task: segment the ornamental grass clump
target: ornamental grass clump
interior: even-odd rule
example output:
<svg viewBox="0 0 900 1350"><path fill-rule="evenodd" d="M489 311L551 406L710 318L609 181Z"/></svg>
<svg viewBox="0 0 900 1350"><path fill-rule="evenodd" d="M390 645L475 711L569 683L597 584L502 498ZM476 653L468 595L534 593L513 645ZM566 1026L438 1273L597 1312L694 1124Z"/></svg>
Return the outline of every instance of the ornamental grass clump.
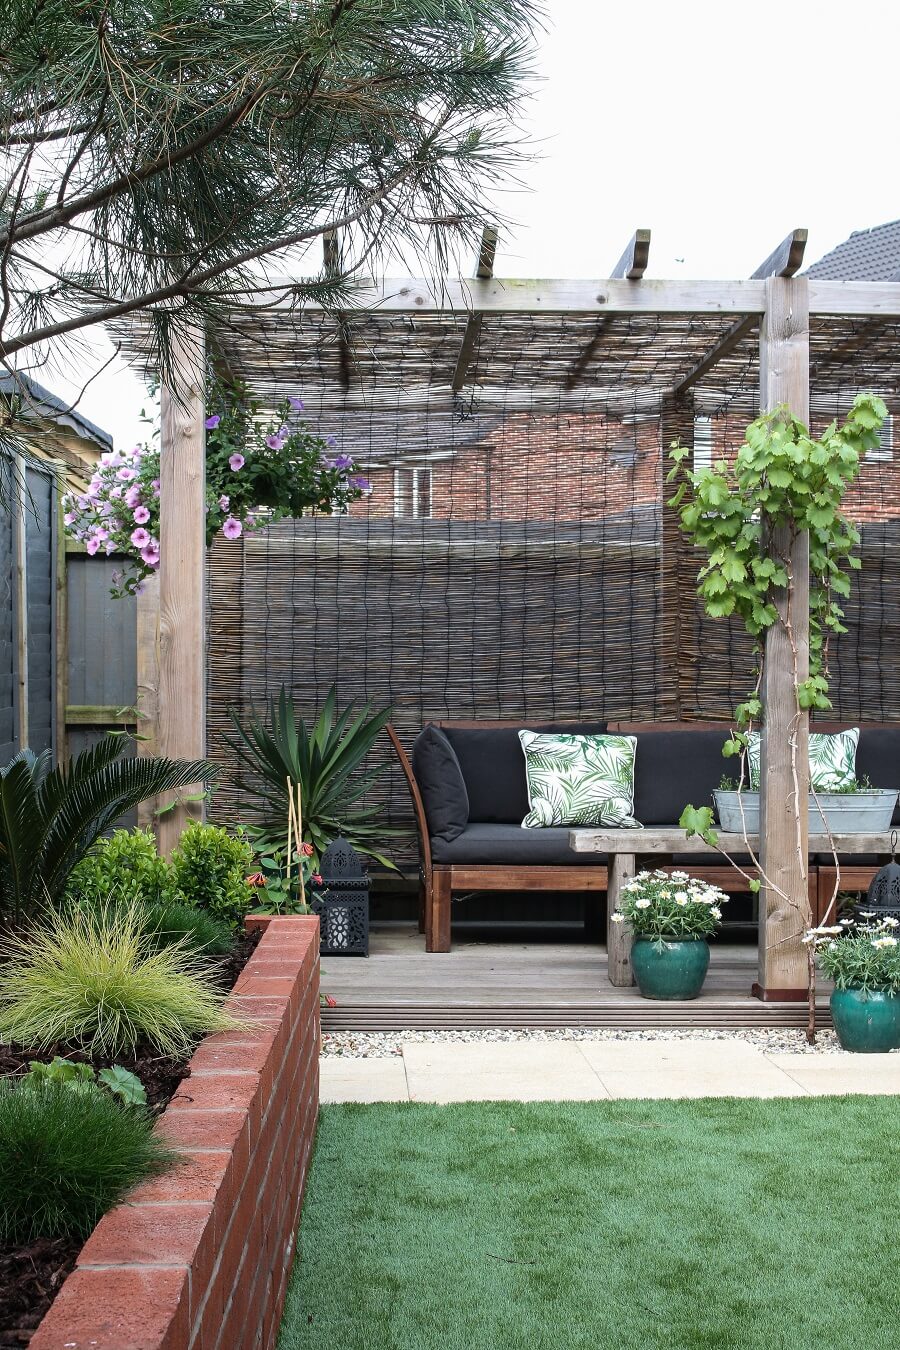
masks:
<svg viewBox="0 0 900 1350"><path fill-rule="evenodd" d="M224 1009L225 993L210 980L210 963L181 940L160 946L146 929L142 908L111 906L100 910L83 909L56 914L6 947L6 960L0 968L0 1039L24 1044L38 1053L60 1044L77 1047L95 1056L131 1055L141 1041L162 1055L185 1056L201 1035L240 1026Z"/></svg>
<svg viewBox="0 0 900 1350"><path fill-rule="evenodd" d="M623 885L618 909L611 917L613 922L629 922L635 937L661 941L673 939L699 939L708 937L716 931L722 918L722 907L729 899L723 891L681 871L668 873L658 870L641 872Z"/></svg>
<svg viewBox="0 0 900 1350"><path fill-rule="evenodd" d="M824 974L833 981L837 990L853 989L868 993L900 994L900 922L891 916L872 922L860 923L843 919L839 925L812 929L804 936L804 942L814 945L819 963ZM863 917L872 921L876 915L863 913Z"/></svg>
<svg viewBox="0 0 900 1350"><path fill-rule="evenodd" d="M0 1080L0 1242L19 1244L40 1238L87 1237L103 1214L120 1200L130 1187L165 1170L175 1158L153 1131L153 1119L140 1107L123 1105L91 1083L82 1092L61 1081L16 1084L9 1078Z"/></svg>

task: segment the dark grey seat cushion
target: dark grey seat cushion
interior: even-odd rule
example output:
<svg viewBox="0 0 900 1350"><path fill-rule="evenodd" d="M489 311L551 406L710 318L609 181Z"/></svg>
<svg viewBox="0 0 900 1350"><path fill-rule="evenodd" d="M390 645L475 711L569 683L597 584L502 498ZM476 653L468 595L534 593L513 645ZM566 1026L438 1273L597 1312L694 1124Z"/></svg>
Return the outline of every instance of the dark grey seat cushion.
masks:
<svg viewBox="0 0 900 1350"><path fill-rule="evenodd" d="M697 807L712 805L712 791L719 786L723 773L737 774L736 761L723 759L722 748L730 732L724 725L722 729L670 730L643 732L638 735L635 765L635 787L634 816L645 826L655 826L677 822L685 806L691 804Z"/></svg>
<svg viewBox="0 0 900 1350"><path fill-rule="evenodd" d="M568 847L569 829L565 827L551 827L539 829L523 829L521 825L473 822L453 841L435 838L432 842L432 855L434 863L521 865L606 865L606 855L577 855Z"/></svg>
<svg viewBox="0 0 900 1350"><path fill-rule="evenodd" d="M554 731L585 735L606 733L608 722L602 721L580 723L566 722L543 723L524 720L519 724L510 727L444 728L445 733L456 754L468 793L470 821L519 825L529 810L524 756L518 736L519 728L543 732Z"/></svg>
<svg viewBox="0 0 900 1350"><path fill-rule="evenodd" d="M469 821L469 801L466 786L457 757L446 735L435 725L429 724L416 739L412 751L412 766L423 800L430 836L451 841L461 834Z"/></svg>
<svg viewBox="0 0 900 1350"><path fill-rule="evenodd" d="M874 787L900 789L900 727L880 729L862 727L856 757L856 771L858 780L867 777ZM893 824L900 824L900 800L893 814Z"/></svg>

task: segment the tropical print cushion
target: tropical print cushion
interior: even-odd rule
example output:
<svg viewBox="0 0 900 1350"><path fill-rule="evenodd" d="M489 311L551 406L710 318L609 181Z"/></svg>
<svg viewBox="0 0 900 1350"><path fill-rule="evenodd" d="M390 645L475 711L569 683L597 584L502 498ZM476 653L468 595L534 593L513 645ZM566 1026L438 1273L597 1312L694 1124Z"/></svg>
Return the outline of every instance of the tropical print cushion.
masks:
<svg viewBox="0 0 900 1350"><path fill-rule="evenodd" d="M816 792L832 792L845 790L853 786L856 780L856 755L859 737L859 728L851 728L835 734L811 733L809 737L809 766L811 785ZM748 739L748 754L751 790L759 790L761 745L759 732L752 732Z"/></svg>
<svg viewBox="0 0 900 1350"><path fill-rule="evenodd" d="M522 823L523 828L569 825L598 825L639 828L639 823L633 818L634 768L637 737L624 735L584 735L557 733L541 733L523 730L518 735L525 755L529 810Z"/></svg>

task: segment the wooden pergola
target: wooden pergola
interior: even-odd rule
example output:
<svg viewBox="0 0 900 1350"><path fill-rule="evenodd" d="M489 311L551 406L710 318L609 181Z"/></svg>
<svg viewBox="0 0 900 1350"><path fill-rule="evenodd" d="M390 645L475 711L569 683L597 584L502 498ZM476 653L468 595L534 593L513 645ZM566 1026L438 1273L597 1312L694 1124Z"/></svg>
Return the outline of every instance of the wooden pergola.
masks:
<svg viewBox="0 0 900 1350"><path fill-rule="evenodd" d="M749 279L728 281L646 280L650 231L638 230L608 277L594 280L503 280L492 277L496 232L486 227L475 277L431 283L413 277L359 283L356 308L335 316L311 306L298 308L291 282L277 283L235 305L230 321L208 339L213 357L272 404L302 381L307 407L401 416L414 407L447 408L470 386L487 408L493 400L528 410L578 394L580 408L595 394L604 407L619 394L624 405L660 415L664 446L677 435L691 436L695 395L725 396L758 364L758 409L784 404L802 421L809 422L811 369L818 387L896 387L900 363L900 283L832 282L799 276L807 231L796 230L777 247ZM201 757L205 752L204 340L201 335L180 345L172 387L162 388L161 548L157 678L144 676L156 717L156 748L167 755ZM762 870L788 895L805 897L806 885L796 835L789 735L796 728L791 655L781 625L769 631L764 689L765 717L761 847ZM765 998L799 998L807 980L798 914L770 890L760 898L759 988ZM801 604L792 615L803 679L808 663L808 604ZM800 802L805 847L808 717L799 723ZM808 584L808 539L798 540L791 561L799 595ZM182 828L188 807L179 807L160 821L161 843L170 848ZM132 352L146 362L146 331L135 328L129 337ZM508 380L518 369L522 389L510 392ZM517 364L508 354L528 341ZM662 585L674 584L662 565Z"/></svg>

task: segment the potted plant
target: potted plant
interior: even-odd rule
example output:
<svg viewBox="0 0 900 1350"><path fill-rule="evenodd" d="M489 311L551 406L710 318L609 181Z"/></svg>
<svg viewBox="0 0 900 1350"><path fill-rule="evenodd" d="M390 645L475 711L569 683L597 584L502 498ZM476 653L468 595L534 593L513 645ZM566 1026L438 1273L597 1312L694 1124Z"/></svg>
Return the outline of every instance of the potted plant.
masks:
<svg viewBox="0 0 900 1350"><path fill-rule="evenodd" d="M721 905L729 899L723 891L681 871L668 873L643 871L623 886L618 909L611 917L613 922L629 922L633 931L632 965L640 993L647 998L669 1000L689 1000L699 996L709 964L708 938L718 928L722 915Z"/></svg>
<svg viewBox="0 0 900 1350"><path fill-rule="evenodd" d="M809 793L808 802L809 833L816 834L878 833L889 829L898 796L898 790L874 788L865 776L839 788ZM724 832L758 834L760 818L760 796L759 791L740 789L732 779L725 778L713 794L718 820Z"/></svg>
<svg viewBox="0 0 900 1350"><path fill-rule="evenodd" d="M815 928L806 934L804 941L814 946L823 972L835 985L830 1002L834 1027L843 1050L860 1053L881 1053L900 1048L900 938L897 934L900 922L891 916L874 921L874 915L864 913L865 923L847 919L836 926Z"/></svg>

